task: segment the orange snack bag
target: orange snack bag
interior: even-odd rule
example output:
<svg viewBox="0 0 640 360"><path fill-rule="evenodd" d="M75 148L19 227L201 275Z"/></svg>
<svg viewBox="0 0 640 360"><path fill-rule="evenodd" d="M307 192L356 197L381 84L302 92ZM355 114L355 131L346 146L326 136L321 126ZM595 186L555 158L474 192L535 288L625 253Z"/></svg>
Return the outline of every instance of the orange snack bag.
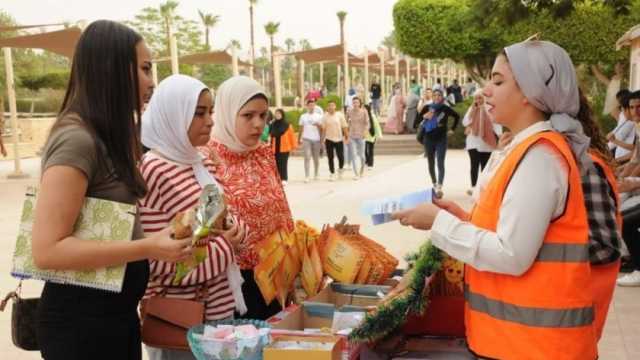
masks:
<svg viewBox="0 0 640 360"><path fill-rule="evenodd" d="M286 254L284 248L281 246L275 249L266 259L258 264L254 269L254 278L262 294L264 299L267 304L271 303L276 296L276 291L274 279Z"/></svg>

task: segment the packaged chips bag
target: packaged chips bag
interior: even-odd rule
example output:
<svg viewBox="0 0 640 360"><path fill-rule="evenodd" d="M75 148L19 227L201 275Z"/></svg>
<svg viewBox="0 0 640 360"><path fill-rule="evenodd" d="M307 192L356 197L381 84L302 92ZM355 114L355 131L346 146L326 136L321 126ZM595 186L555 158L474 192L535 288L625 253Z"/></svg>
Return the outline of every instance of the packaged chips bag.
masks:
<svg viewBox="0 0 640 360"><path fill-rule="evenodd" d="M190 259L178 262L176 265L176 274L173 280L173 285L179 285L184 278L194 269L208 257L208 240L206 239L213 230L224 230L227 212L223 194L219 187L214 184L209 184L203 188L198 204L197 208L188 210L177 214L173 222L174 236L177 239L182 239L191 238L194 250L193 255Z"/></svg>

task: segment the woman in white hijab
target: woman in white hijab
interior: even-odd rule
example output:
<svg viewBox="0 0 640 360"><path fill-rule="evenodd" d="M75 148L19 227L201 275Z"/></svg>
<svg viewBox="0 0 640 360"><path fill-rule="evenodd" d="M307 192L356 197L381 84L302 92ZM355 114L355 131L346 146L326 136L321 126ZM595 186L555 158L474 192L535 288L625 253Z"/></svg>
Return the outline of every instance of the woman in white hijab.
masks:
<svg viewBox="0 0 640 360"><path fill-rule="evenodd" d="M613 211L602 211L600 215L615 219L615 196L602 196L582 183L584 173L588 178L594 162L605 163L587 153L591 140L584 134L583 127L591 135L598 135L591 118L585 115L588 106L580 96L574 67L566 51L555 44L543 41L527 41L509 46L497 57L492 72L492 78L483 91L491 114L497 123L509 128L513 134L513 140L505 148L495 151L480 178L474 195L475 205L470 214L452 202L440 200L393 214L402 224L431 231L431 240L434 245L465 263L465 325L470 349L481 358L520 359L597 359L597 339L605 313L603 297L606 287L592 288L594 255L590 245L592 229L598 232L603 228L591 229L592 213L587 214L589 198L598 195L602 203L613 204ZM605 164L602 168L605 174L611 172ZM613 260L615 252L607 252Z"/></svg>
<svg viewBox="0 0 640 360"><path fill-rule="evenodd" d="M200 81L184 75L173 75L162 81L155 92L142 118L142 143L151 150L142 158L141 171L149 191L139 204L144 233L151 234L169 226L177 213L197 206L202 189L209 184L218 185L213 175L215 165L198 151L197 147L207 145L212 127L213 101L211 91ZM241 290L242 280L238 267L235 263L234 249L244 237L244 226L234 221L229 230L218 236L210 236L207 245L208 258L185 277L177 287L172 284L176 269L175 264L154 260L150 261L150 278L144 298L158 296L205 302L205 320L210 321L232 318L235 310L246 312ZM146 346L151 360L195 359L191 352L156 348Z"/></svg>
<svg viewBox="0 0 640 360"><path fill-rule="evenodd" d="M237 249L238 264L242 270L244 281L242 288L248 311L243 317L264 320L281 310L278 302L262 295L254 279L253 270L258 263L258 255L256 245L280 230L288 232L293 231L293 221L282 183L277 171L274 155L269 145L260 143L260 137L265 126L268 109L267 98L263 89L256 81L244 76L236 76L224 82L218 90L216 97L216 120L213 130L212 139L207 146L209 150L216 155L219 162L215 174L225 193L230 212L247 225L247 236Z"/></svg>

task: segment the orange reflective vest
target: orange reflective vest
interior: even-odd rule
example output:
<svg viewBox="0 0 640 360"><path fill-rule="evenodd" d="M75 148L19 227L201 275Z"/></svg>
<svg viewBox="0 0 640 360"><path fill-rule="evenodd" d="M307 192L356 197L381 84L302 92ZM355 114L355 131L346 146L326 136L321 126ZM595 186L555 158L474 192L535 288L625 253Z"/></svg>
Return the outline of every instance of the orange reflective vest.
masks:
<svg viewBox="0 0 640 360"><path fill-rule="evenodd" d="M516 146L503 162L482 194L471 215L471 222L478 227L496 232L503 197L511 178L527 151L536 143L548 143L563 156L569 166L568 197L564 214L550 223L536 259L527 271L521 277L476 270L470 266L465 267L465 320L468 344L472 351L483 357L499 359L595 359L597 355L597 344L594 323L594 304L592 292L588 290L591 278L588 245L588 222L584 202L580 174L570 148L562 136L553 132L543 132L531 136Z"/></svg>

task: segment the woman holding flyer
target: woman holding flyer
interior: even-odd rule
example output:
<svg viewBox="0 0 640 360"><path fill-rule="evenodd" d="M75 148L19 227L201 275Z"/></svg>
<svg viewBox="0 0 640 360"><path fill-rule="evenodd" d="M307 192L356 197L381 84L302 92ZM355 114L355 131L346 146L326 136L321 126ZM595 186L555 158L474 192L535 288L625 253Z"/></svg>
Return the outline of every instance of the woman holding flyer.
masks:
<svg viewBox="0 0 640 360"><path fill-rule="evenodd" d="M393 214L401 223L421 229L430 229L433 244L465 263L466 331L470 349L480 357L508 359L532 358L557 359L596 359L598 334L608 303L601 295L610 287L603 282L597 287L592 286L593 281L602 282L603 277L594 274L592 247L589 233L592 211L585 203L585 197L594 195L583 190L582 173L594 168L594 163L605 164L597 156L589 155L590 140L582 129L594 129L593 119L580 110L587 106L580 96L574 67L566 51L554 43L542 41L525 41L508 47L497 57L492 72L492 78L483 91L491 114L496 122L509 128L513 133L513 140L503 149L495 152L481 176L475 196L476 203L472 213L468 213L452 202L440 201ZM605 166L605 174L611 170ZM592 136L598 132L589 131Z"/></svg>
<svg viewBox="0 0 640 360"><path fill-rule="evenodd" d="M214 177L214 163L198 151L197 147L205 146L209 140L213 121L212 116L214 111L211 91L199 80L183 75L173 75L161 81L142 118L142 143L151 150L142 158L141 171L149 189L145 198L140 201L140 209L143 228L146 234L153 234L172 224L178 215L197 206L203 188L208 185L219 187ZM150 279L145 295L145 299L157 296L187 300L195 300L204 293L205 319L209 321L232 318L235 310L246 312L241 290L242 281L234 256L234 249L244 237L244 227L235 222L219 236L213 235L206 238L206 259L181 278L177 278L177 264L154 260L150 262ZM190 352L147 347L150 359L194 359Z"/></svg>

